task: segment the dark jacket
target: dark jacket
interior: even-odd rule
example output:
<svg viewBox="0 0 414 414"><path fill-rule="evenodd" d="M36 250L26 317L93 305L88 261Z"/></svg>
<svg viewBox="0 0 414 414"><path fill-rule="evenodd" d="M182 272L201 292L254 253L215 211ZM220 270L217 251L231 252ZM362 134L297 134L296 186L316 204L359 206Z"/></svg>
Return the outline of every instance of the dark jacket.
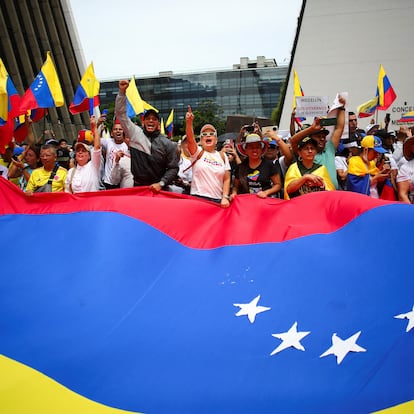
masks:
<svg viewBox="0 0 414 414"><path fill-rule="evenodd" d="M151 140L151 154L148 154L134 147L132 140L130 145L131 161L131 171L134 177L134 181L135 185L149 185L163 181L168 185L176 178L179 169L178 164L179 158L177 152L176 144L172 143L165 135L159 135Z"/></svg>
<svg viewBox="0 0 414 414"><path fill-rule="evenodd" d="M126 98L125 94L118 94L115 103L115 114L126 134L130 139L131 167L131 171L134 177L134 185L149 185L163 181L165 185L169 185L176 178L179 168L178 164L179 160L179 156L177 152L176 144L171 141L165 136L160 134L156 134L152 137L147 136L142 128L132 122L127 115L126 108Z"/></svg>

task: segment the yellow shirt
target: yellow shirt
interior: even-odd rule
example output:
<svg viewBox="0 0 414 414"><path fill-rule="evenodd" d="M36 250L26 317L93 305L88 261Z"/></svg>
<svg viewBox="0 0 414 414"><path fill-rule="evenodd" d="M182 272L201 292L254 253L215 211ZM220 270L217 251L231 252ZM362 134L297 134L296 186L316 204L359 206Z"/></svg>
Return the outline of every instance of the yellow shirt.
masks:
<svg viewBox="0 0 414 414"><path fill-rule="evenodd" d="M297 162L290 165L287 171L285 176L284 187L284 197L287 201L292 197L287 192L287 188L290 183L295 180L302 177L302 175L299 169ZM317 169L315 169L312 173L322 178L324 182L326 191L335 191L336 189L330 178L329 173L327 169L324 165L320 165Z"/></svg>
<svg viewBox="0 0 414 414"><path fill-rule="evenodd" d="M31 175L26 188L26 191L34 191L43 185L45 185L49 179L52 171L46 171L43 166L34 170ZM55 176L52 181L52 192L59 192L64 191L65 187L65 183L67 172L67 170L60 166L57 171Z"/></svg>

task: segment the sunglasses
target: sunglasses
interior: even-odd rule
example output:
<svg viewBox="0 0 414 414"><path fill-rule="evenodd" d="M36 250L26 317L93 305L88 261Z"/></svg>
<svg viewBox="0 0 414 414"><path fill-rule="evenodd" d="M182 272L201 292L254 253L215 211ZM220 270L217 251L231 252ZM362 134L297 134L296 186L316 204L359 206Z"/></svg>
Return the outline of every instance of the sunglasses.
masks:
<svg viewBox="0 0 414 414"><path fill-rule="evenodd" d="M201 136L204 137L210 136L214 136L217 134L214 132L205 132L201 133Z"/></svg>

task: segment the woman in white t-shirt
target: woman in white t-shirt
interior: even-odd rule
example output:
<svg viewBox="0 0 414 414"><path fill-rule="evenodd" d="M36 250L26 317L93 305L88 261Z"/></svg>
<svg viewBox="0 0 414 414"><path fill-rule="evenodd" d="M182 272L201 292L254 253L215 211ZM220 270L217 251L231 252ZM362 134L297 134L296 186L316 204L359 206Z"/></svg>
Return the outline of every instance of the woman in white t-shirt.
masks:
<svg viewBox="0 0 414 414"><path fill-rule="evenodd" d="M101 155L100 137L97 132L95 117L91 115L90 124L93 140L93 148L87 140L77 141L74 147L75 151L75 167L71 168L67 174L64 191L74 193L99 191L100 187L100 177Z"/></svg>
<svg viewBox="0 0 414 414"><path fill-rule="evenodd" d="M231 177L230 172L231 168L226 154L216 151L217 139L217 132L213 125L207 124L202 127L200 133L200 142L201 146L198 146L195 140L193 128L193 122L194 116L189 105L186 117L186 133L188 144L188 149L190 153L192 165L192 178L190 194L199 197L220 203L221 207L226 208L230 205L230 199L229 194Z"/></svg>

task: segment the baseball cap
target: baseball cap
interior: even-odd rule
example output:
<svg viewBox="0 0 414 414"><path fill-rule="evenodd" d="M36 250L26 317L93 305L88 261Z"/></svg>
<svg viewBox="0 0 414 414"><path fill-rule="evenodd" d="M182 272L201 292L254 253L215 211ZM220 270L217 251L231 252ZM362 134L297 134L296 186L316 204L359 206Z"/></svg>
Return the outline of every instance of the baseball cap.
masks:
<svg viewBox="0 0 414 414"><path fill-rule="evenodd" d="M387 151L382 147L382 143L381 139L373 135L366 135L361 141L360 145L364 148L374 149L376 152L381 153L386 153Z"/></svg>
<svg viewBox="0 0 414 414"><path fill-rule="evenodd" d="M144 114L143 118L145 119L146 118L150 115L152 114L156 116L159 121L160 118L159 113L154 109L148 109Z"/></svg>
<svg viewBox="0 0 414 414"><path fill-rule="evenodd" d="M298 147L299 149L303 148L306 144L311 144L316 148L318 145L317 141L309 136L304 138L298 143Z"/></svg>

